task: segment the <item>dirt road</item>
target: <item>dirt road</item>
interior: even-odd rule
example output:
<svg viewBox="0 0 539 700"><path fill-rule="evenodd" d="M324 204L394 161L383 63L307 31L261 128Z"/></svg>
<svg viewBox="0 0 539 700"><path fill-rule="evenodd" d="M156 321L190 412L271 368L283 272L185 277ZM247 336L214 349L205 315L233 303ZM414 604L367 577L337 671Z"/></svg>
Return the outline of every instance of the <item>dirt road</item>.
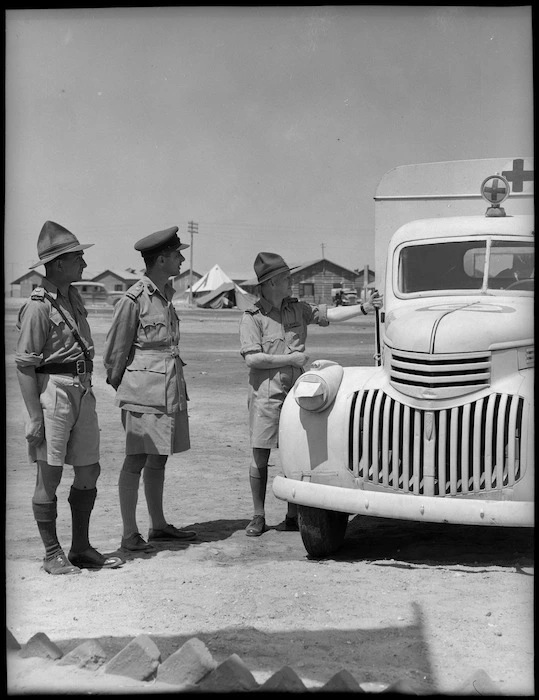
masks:
<svg viewBox="0 0 539 700"><path fill-rule="evenodd" d="M308 558L298 533L274 529L283 519L287 506L269 493L267 515L271 530L259 538L247 538L243 531L252 514L247 472L249 457L246 402L246 371L238 352L239 311L182 310L182 350L190 399L191 450L168 460L164 510L172 524L196 528L199 538L189 546L160 545L157 554L133 556L122 568L72 577L50 577L41 570L42 547L32 515L31 502L35 473L27 461L24 434L25 411L14 373L15 315L8 307L6 314L6 582L7 626L21 644L41 630L66 653L87 639L97 639L111 657L136 636L145 633L155 641L164 660L192 636L204 641L217 662L236 652L260 681L288 664L312 687L323 685L334 673L346 668L360 683L385 684L404 679L420 692L452 693L477 669L484 670L504 695L533 695L533 541L530 531L428 525L357 517L350 521L344 548L330 559L316 560ZM123 434L113 390L105 384L100 355L110 317L90 316L97 351L95 385L102 436L102 471L90 532L92 544L105 553L119 548L121 528L116 485L123 458ZM10 655L8 666L8 693L162 693L158 685ZM312 328L309 337L311 359L334 359L345 365L373 363L373 320L367 318L324 329ZM70 515L67 497L72 477L67 466L58 495L58 530L63 545L70 548ZM142 491L137 512L142 533L147 533L148 520ZM269 478L280 472L279 451L273 451Z"/></svg>

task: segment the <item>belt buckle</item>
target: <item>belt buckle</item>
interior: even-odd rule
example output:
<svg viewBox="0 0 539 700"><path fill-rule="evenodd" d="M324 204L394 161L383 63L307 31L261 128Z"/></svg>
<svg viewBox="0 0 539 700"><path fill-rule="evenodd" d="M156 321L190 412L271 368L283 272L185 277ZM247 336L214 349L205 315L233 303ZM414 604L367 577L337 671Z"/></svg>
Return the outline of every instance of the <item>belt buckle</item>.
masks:
<svg viewBox="0 0 539 700"><path fill-rule="evenodd" d="M86 372L86 361L84 360L77 360L76 363L76 367L77 375L85 374Z"/></svg>

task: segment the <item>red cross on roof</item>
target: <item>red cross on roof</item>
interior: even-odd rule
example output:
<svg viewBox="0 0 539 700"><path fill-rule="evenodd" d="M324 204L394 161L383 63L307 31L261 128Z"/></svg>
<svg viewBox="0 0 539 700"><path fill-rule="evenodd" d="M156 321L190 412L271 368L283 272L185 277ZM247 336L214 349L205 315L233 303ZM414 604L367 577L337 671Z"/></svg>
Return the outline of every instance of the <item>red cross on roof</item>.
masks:
<svg viewBox="0 0 539 700"><path fill-rule="evenodd" d="M494 204L502 202L506 198L508 193L506 184L501 178L493 176L485 181L483 188L483 194L490 202ZM487 182L492 182L493 185L487 186Z"/></svg>
<svg viewBox="0 0 539 700"><path fill-rule="evenodd" d="M534 170L524 170L524 159L513 159L513 170L505 171L501 173L512 185L512 192L523 192L523 183L528 181L533 182L534 178Z"/></svg>

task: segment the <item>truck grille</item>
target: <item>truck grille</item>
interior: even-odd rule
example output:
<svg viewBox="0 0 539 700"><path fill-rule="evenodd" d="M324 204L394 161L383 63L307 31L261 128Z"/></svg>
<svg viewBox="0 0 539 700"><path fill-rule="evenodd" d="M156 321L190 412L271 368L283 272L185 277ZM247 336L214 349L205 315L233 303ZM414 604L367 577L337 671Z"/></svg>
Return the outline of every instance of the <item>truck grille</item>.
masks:
<svg viewBox="0 0 539 700"><path fill-rule="evenodd" d="M438 496L452 496L460 494L472 494L510 487L520 478L522 473L520 445L525 401L521 397L502 394L494 394L466 405L444 410L428 411L411 408L398 402L379 389L355 393L352 399L349 428L349 469L364 482L404 493Z"/></svg>
<svg viewBox="0 0 539 700"><path fill-rule="evenodd" d="M455 396L473 392L488 387L490 382L490 354L476 353L435 355L392 350L390 357L389 375L391 384L400 391L408 395L417 396L421 391L430 390L441 396Z"/></svg>

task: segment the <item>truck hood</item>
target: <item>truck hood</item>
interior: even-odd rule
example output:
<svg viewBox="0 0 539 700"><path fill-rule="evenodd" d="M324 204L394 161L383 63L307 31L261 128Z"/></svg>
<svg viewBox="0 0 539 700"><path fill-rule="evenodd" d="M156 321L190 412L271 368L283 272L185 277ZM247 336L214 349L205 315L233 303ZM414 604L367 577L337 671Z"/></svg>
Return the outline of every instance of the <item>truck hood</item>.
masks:
<svg viewBox="0 0 539 700"><path fill-rule="evenodd" d="M432 300L421 300L411 308L409 304L404 308L398 309L386 314L385 325L385 341L389 346L404 351L438 354L470 352L482 352L492 349L497 345L506 347L533 340L533 299L519 299L483 300L443 302L439 303Z"/></svg>

